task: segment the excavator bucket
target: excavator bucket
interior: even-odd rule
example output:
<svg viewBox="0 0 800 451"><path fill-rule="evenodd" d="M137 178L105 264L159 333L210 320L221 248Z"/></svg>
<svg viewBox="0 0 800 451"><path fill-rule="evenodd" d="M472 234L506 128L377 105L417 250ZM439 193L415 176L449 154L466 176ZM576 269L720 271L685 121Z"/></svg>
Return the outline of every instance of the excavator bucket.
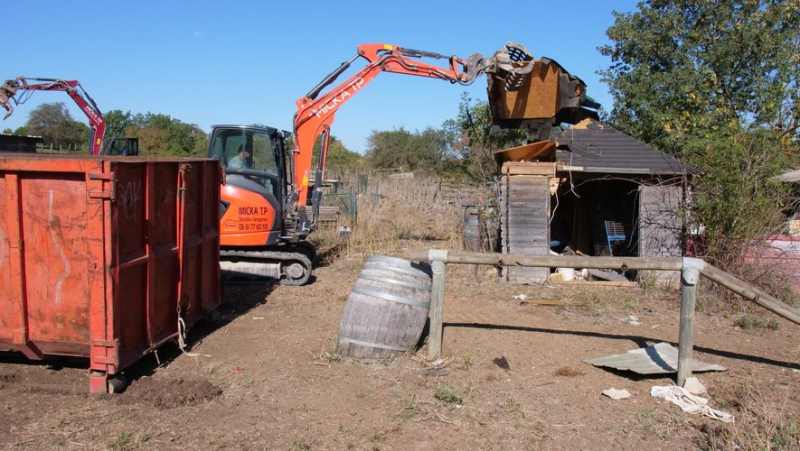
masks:
<svg viewBox="0 0 800 451"><path fill-rule="evenodd" d="M3 119L7 118L12 114L14 109L12 99L16 92L18 88L18 86L15 80L7 80L0 88L0 104L7 112Z"/></svg>
<svg viewBox="0 0 800 451"><path fill-rule="evenodd" d="M535 60L521 45L514 43L508 43L505 51L499 52L495 55L496 69L487 74L489 100L493 123L501 128L534 128L530 124L576 123L585 118L596 114L596 112L585 110L586 105L593 108L600 106L586 100L586 84L580 79L572 75L556 62L546 58Z"/></svg>

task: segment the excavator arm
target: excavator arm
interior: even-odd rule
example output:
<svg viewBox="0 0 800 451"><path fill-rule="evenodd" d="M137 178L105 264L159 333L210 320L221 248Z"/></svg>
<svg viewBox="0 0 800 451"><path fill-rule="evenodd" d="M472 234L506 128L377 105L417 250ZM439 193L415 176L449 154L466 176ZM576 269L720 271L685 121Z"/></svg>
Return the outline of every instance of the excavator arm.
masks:
<svg viewBox="0 0 800 451"><path fill-rule="evenodd" d="M301 239L316 227L317 212L321 194L318 188L324 176L331 128L337 111L347 100L360 91L380 73L389 72L444 80L454 84L469 85L485 72L503 72L507 90L515 90L530 71L532 58L525 48L515 43L508 43L505 51L497 52L492 58L484 58L478 53L471 55L466 61L454 56L449 57L438 53L411 49L385 44L365 44L358 47L357 54L333 71L305 96L296 101L297 111L294 117L293 129L294 161L294 178L288 208L296 217L296 229L292 233ZM314 145L322 135L322 142L318 168L315 172L315 188L312 199L313 208L310 219L306 214L305 207L308 196L309 182ZM333 83L358 58L366 59L368 64L346 80L322 95L322 90ZM418 58L445 59L449 61L448 67L441 67L417 60Z"/></svg>
<svg viewBox="0 0 800 451"><path fill-rule="evenodd" d="M99 155L103 141L106 125L104 117L94 101L76 80L70 80L35 78L18 77L13 80L7 80L0 88L0 104L7 112L4 119L8 118L14 111L14 105L19 105L28 100L33 91L65 91L81 109L87 117L92 130L90 134L89 148L92 155ZM19 91L23 92L21 100L15 97Z"/></svg>

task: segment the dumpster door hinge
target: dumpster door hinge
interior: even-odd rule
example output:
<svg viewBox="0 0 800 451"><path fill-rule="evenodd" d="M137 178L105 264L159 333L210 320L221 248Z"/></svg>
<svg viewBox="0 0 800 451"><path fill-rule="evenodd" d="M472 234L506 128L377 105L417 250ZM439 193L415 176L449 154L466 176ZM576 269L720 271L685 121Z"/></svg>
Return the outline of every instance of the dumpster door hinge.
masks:
<svg viewBox="0 0 800 451"><path fill-rule="evenodd" d="M88 196L93 199L102 199L114 201L116 196L116 180L115 175L112 171L108 173L89 173L88 176L89 180L99 180L108 182L108 190L88 190Z"/></svg>

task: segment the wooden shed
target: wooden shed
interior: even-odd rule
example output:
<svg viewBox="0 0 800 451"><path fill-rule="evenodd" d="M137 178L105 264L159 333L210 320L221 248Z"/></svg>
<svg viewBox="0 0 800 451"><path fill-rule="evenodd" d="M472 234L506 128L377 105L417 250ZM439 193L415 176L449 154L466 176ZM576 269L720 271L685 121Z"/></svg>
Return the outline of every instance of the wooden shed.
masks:
<svg viewBox="0 0 800 451"><path fill-rule="evenodd" d="M6 134L0 134L0 152L12 153L35 153L37 145L41 144L43 142L43 138L38 136L22 136Z"/></svg>
<svg viewBox="0 0 800 451"><path fill-rule="evenodd" d="M503 164L501 195L501 243L503 253L538 255L575 252L593 256L682 256L684 231L681 211L685 209L690 176L698 171L674 158L609 126L588 118L552 139L501 151L495 155ZM546 268L509 267L503 272L506 280L513 283L547 283L551 271ZM663 272L623 274L630 279L637 277L667 283L678 275Z"/></svg>

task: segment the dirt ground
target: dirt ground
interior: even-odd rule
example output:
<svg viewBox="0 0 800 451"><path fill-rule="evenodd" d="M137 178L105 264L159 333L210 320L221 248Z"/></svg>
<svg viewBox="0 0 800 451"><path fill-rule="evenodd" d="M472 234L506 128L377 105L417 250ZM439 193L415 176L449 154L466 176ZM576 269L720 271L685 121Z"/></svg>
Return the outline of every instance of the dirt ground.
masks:
<svg viewBox="0 0 800 451"><path fill-rule="evenodd" d="M797 325L778 319L767 327L736 327L737 316L701 314L696 319L695 358L725 366L727 372L699 374L710 393L710 405L735 415L734 425L682 412L678 407L649 396L652 385L671 385L671 377L641 377L591 366L581 361L665 341L677 344L680 292L634 288L559 288L504 285L483 268L449 265L445 298L444 364L432 368L426 362L427 348L392 359L374 362L351 361L334 353L340 318L361 263L344 260L316 269L316 280L304 287L227 285L220 320L191 330L191 355L170 347L159 351L160 364L148 357L130 371L131 386L121 395L89 395L86 368L79 362L29 363L0 359L0 445L4 448L45 449L652 449L767 449L798 449L800 441L800 346ZM534 299L560 300L574 305L546 306L520 302L513 297L522 293ZM617 402L600 394L607 388L626 389L634 396ZM641 324L631 326L628 315L635 315ZM753 318L772 317L757 311Z"/></svg>

